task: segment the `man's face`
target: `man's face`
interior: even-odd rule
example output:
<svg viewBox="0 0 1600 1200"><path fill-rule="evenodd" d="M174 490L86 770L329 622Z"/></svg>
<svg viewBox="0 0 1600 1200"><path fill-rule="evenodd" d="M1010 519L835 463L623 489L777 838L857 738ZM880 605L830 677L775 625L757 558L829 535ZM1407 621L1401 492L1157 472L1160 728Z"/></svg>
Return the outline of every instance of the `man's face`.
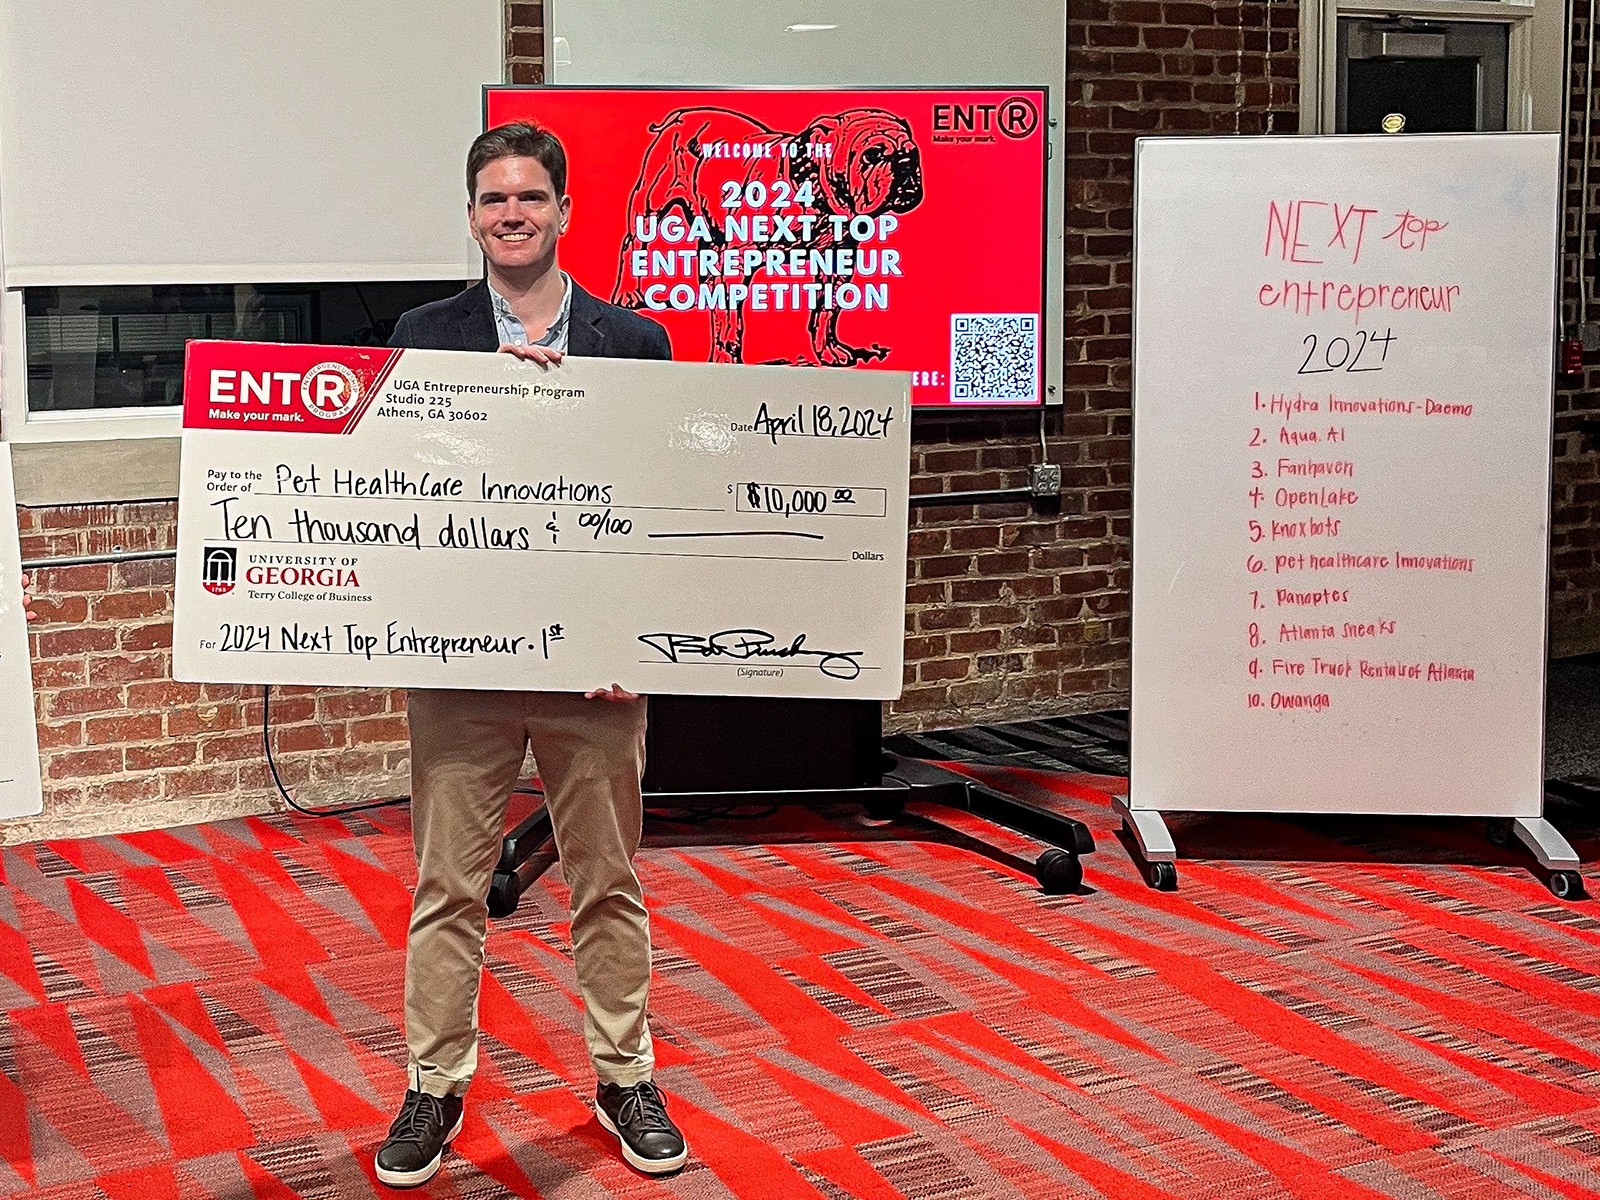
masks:
<svg viewBox="0 0 1600 1200"><path fill-rule="evenodd" d="M558 238L565 230L570 213L570 198L556 196L550 176L543 164L533 157L508 157L490 162L478 172L475 199L467 207L472 234L491 265L503 271L521 270L554 261Z"/></svg>

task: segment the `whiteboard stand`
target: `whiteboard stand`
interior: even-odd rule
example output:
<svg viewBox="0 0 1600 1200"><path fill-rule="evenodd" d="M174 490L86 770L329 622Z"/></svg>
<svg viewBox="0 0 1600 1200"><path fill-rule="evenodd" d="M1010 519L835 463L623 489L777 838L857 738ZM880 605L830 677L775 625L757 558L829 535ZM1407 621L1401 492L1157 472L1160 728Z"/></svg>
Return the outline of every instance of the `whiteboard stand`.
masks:
<svg viewBox="0 0 1600 1200"><path fill-rule="evenodd" d="M1544 817L1534 818L1515 818L1510 825L1516 836L1530 849L1541 866L1555 870L1574 870L1580 862L1575 850L1560 832ZM1489 840L1496 845L1509 845L1509 838L1504 837L1505 823L1496 821L1489 825Z"/></svg>
<svg viewBox="0 0 1600 1200"><path fill-rule="evenodd" d="M1510 845L1512 833L1528 847L1540 865L1557 873L1575 872L1580 862L1575 850L1562 834L1545 818L1518 817L1510 821L1492 820L1488 828L1488 837L1491 843L1501 847ZM1556 887L1552 879L1552 891Z"/></svg>
<svg viewBox="0 0 1600 1200"><path fill-rule="evenodd" d="M1142 138L1135 145L1133 304L1131 767L1128 795L1115 805L1153 888L1176 886L1175 844L1162 814L1183 812L1476 818L1494 846L1526 845L1560 899L1583 894L1574 848L1543 816L1553 364L1559 236L1560 137L1552 133L1386 137Z"/></svg>
<svg viewBox="0 0 1600 1200"><path fill-rule="evenodd" d="M1498 848L1510 847L1514 838L1526 845L1541 866L1551 873L1546 884L1558 899L1577 898L1582 892L1582 880L1577 870L1580 860L1575 850L1560 831L1544 817L1490 818L1487 828L1487 840ZM1113 795L1112 809L1122 822L1124 832L1135 842L1143 876L1149 886L1158 890L1174 890L1177 882L1175 841L1161 811L1131 808L1127 796Z"/></svg>
<svg viewBox="0 0 1600 1200"><path fill-rule="evenodd" d="M1159 890L1171 890L1175 888L1177 879L1175 862L1177 854L1175 843L1160 811L1130 808L1128 796L1114 795L1112 799L1113 810L1121 820L1126 833L1136 842L1144 876L1150 886Z"/></svg>

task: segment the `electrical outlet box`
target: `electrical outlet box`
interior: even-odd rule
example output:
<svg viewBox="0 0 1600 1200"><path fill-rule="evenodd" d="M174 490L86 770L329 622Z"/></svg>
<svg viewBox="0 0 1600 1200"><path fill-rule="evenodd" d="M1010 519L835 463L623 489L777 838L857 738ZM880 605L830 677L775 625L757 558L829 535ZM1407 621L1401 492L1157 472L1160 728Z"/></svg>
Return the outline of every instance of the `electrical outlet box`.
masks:
<svg viewBox="0 0 1600 1200"><path fill-rule="evenodd" d="M1030 490L1033 497L1058 497L1061 491L1062 477L1060 464L1045 463L1033 465L1030 469Z"/></svg>

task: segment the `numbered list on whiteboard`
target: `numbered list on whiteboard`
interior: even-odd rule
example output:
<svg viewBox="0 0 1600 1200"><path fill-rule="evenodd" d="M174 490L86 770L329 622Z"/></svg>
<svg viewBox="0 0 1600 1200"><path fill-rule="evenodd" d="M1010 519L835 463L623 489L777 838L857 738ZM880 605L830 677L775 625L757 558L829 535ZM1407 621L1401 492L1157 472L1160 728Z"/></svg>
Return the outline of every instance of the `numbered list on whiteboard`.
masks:
<svg viewBox="0 0 1600 1200"><path fill-rule="evenodd" d="M1134 735L1136 804L1172 808L1513 813L1537 804L1542 716L1555 179L1545 139L1505 137L1141 145L1135 422Z"/></svg>

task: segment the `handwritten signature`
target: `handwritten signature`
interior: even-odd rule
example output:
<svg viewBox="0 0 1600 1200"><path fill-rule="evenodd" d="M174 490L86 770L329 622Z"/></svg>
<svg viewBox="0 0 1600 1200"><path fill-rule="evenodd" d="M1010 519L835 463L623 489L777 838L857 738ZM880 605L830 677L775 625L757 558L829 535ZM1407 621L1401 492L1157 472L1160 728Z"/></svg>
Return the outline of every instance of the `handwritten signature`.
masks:
<svg viewBox="0 0 1600 1200"><path fill-rule="evenodd" d="M858 677L863 668L857 660L865 651L848 651L840 652L811 649L805 646L806 634L798 634L788 644L780 644L774 634L756 629L732 629L706 636L676 633L658 633L639 635L639 640L658 652L668 661L676 663L685 658L712 658L725 657L736 660L764 658L797 659L815 658L814 664L823 674L835 679L852 680Z"/></svg>

